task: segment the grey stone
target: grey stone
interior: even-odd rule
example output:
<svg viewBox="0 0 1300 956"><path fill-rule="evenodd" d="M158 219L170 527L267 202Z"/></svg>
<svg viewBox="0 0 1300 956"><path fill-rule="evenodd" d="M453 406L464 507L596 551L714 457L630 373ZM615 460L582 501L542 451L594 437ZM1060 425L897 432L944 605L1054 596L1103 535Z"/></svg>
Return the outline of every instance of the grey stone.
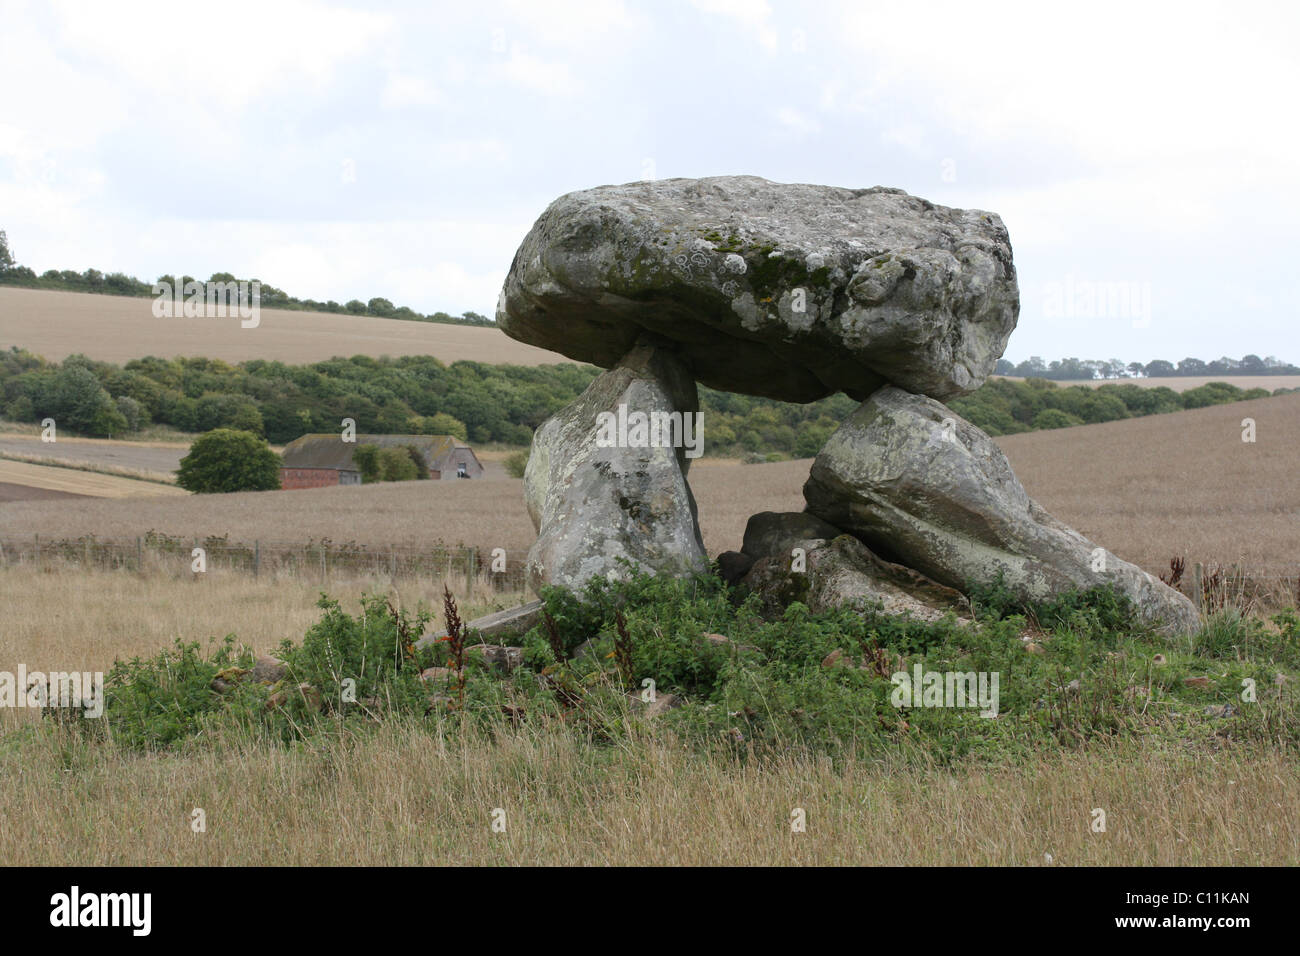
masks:
<svg viewBox="0 0 1300 956"><path fill-rule="evenodd" d="M495 637L498 641L507 638L518 637L526 633L541 620L543 602L536 600L519 606L496 612L473 620L465 624L466 632L476 632L483 637ZM439 629L424 636L416 642L416 647L423 647L448 635L445 629Z"/></svg>
<svg viewBox="0 0 1300 956"><path fill-rule="evenodd" d="M273 684L285 678L289 669L284 662L276 658L267 656L260 656L256 661L251 673L251 679L257 683Z"/></svg>
<svg viewBox="0 0 1300 956"><path fill-rule="evenodd" d="M719 571L719 575L728 585L736 585L751 568L754 562L754 558L742 552L734 551L727 551L718 555L717 560Z"/></svg>
<svg viewBox="0 0 1300 956"><path fill-rule="evenodd" d="M1177 634L1196 630L1200 619L1191 601L1154 577L1097 546L1047 513L1026 494L1004 455L989 436L937 401L887 386L872 395L834 433L813 464L804 492L809 512L853 533L881 556L904 563L940 583L955 588L993 584L998 576L1021 601L1042 601L1067 590L1110 584L1133 601L1142 619Z"/></svg>
<svg viewBox="0 0 1300 956"><path fill-rule="evenodd" d="M522 665L524 652L523 647L479 643L465 648L467 655L472 654L480 655L489 664L508 672L514 670Z"/></svg>
<svg viewBox="0 0 1300 956"><path fill-rule="evenodd" d="M811 543L815 546L838 537L843 531L806 512L763 512L754 515L748 520L743 539L742 552L756 559L764 557L783 557L789 560L793 548Z"/></svg>
<svg viewBox="0 0 1300 956"><path fill-rule="evenodd" d="M628 413L669 414L699 412L696 385L674 353L645 342L624 356L615 367L599 375L576 401L545 421L535 432L525 476L525 503L539 534L527 561L529 583L535 591L547 583L577 590L594 577L618 579L626 575L619 558L646 572L681 575L706 571L708 565L698 527L695 502L686 479L689 462L683 447L599 447L600 412L616 414L623 405Z"/></svg>
<svg viewBox="0 0 1300 956"><path fill-rule="evenodd" d="M792 570L790 556L772 556L759 559L742 583L760 594L768 611L775 614L795 600L803 602L814 614L842 606L860 609L878 608L888 615L907 615L922 621L935 621L952 612L960 616L967 604L961 592L940 585L914 570L883 560L851 535L842 534L827 542L804 542L813 546L806 551L804 572Z"/></svg>
<svg viewBox="0 0 1300 956"><path fill-rule="evenodd" d="M656 693L654 700L649 702L643 701L640 696L640 692L633 691L626 695L634 710L640 712L645 718L656 718L683 705L684 701L679 695L672 693Z"/></svg>
<svg viewBox="0 0 1300 956"><path fill-rule="evenodd" d="M947 208L890 188L850 189L818 185L774 183L754 176L725 176L604 186L563 195L547 208L519 247L498 302L497 323L510 337L604 367L614 366L646 330L673 342L697 381L718 389L806 403L841 390L860 400L886 381L941 398L973 391L992 371L1018 318L1019 298L1009 236L999 216L988 212Z"/></svg>

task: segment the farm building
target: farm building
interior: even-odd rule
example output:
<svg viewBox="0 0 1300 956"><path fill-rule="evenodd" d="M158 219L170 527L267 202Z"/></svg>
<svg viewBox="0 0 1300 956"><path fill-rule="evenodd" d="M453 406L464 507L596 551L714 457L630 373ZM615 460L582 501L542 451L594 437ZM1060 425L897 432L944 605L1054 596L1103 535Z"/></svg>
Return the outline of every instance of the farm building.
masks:
<svg viewBox="0 0 1300 956"><path fill-rule="evenodd" d="M484 470L471 448L452 436L356 434L354 442L346 442L336 433L302 435L284 447L281 471L281 484L284 489L312 488L339 485L356 485L362 483L361 470L353 460L353 451L364 445L375 445L381 448L411 446L421 454L430 479L439 480L482 477Z"/></svg>

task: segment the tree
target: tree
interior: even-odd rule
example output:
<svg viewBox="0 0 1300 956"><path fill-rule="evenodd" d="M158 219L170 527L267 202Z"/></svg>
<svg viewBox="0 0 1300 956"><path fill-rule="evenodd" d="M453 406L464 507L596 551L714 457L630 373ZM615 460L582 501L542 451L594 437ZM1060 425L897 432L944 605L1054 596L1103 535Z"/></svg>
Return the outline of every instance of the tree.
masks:
<svg viewBox="0 0 1300 956"><path fill-rule="evenodd" d="M380 450L379 446L372 444L363 444L354 449L352 456L352 460L361 474L363 483L369 483L380 480L379 454Z"/></svg>
<svg viewBox="0 0 1300 956"><path fill-rule="evenodd" d="M467 430L465 424L454 417L443 412L439 412L425 420L423 424L428 434L441 435L450 435L463 441L467 439Z"/></svg>
<svg viewBox="0 0 1300 956"><path fill-rule="evenodd" d="M280 488L281 457L270 449L266 441L251 433L232 429L218 428L201 436L192 444L189 453L181 460L176 482L184 489L198 493L218 493L253 490L275 490Z"/></svg>
<svg viewBox="0 0 1300 956"><path fill-rule="evenodd" d="M517 451L509 455L504 461L504 466L508 475L513 478L523 478L525 473L529 457L529 453L521 451Z"/></svg>
<svg viewBox="0 0 1300 956"><path fill-rule="evenodd" d="M126 424L126 430L132 432L139 431L142 426L148 422L148 413L140 402L130 396L122 395L116 399L116 408L122 415Z"/></svg>
<svg viewBox="0 0 1300 956"><path fill-rule="evenodd" d="M1171 362L1164 360L1153 360L1145 366L1145 374L1149 377L1171 377L1177 375L1177 369Z"/></svg>
<svg viewBox="0 0 1300 956"><path fill-rule="evenodd" d="M74 356L66 360L63 367L44 383L34 401L38 415L53 417L59 425L90 435L110 437L128 430L128 422L92 370L74 361L78 357Z"/></svg>
<svg viewBox="0 0 1300 956"><path fill-rule="evenodd" d="M1032 424L1034 429L1054 429L1075 426L1083 423L1080 418L1055 408L1048 408L1039 412L1035 417Z"/></svg>
<svg viewBox="0 0 1300 956"><path fill-rule="evenodd" d="M409 445L386 448L373 444L362 444L353 451L352 460L360 472L364 483L414 480L429 475L419 450Z"/></svg>
<svg viewBox="0 0 1300 956"><path fill-rule="evenodd" d="M380 480L385 482L413 480L417 479L419 475L418 467L412 457L411 450L406 445L381 449L379 456Z"/></svg>
<svg viewBox="0 0 1300 956"><path fill-rule="evenodd" d="M392 315L394 311L394 306L391 301L381 297L371 298L367 304L367 311L371 314L380 317L387 317Z"/></svg>
<svg viewBox="0 0 1300 956"><path fill-rule="evenodd" d="M15 262L10 249L6 233L0 229L0 274L15 266Z"/></svg>

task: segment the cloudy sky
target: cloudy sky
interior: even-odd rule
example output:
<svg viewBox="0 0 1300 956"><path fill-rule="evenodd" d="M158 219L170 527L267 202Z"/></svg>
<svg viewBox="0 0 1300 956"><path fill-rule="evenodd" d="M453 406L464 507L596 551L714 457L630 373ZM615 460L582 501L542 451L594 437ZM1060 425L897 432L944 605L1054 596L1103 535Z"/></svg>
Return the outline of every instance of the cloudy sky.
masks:
<svg viewBox="0 0 1300 956"><path fill-rule="evenodd" d="M548 201L572 189L652 178L748 173L779 181L897 186L942 204L996 210L1010 229L1020 278L1023 310L1006 355L1140 360L1273 354L1300 363L1295 223L1300 219L1297 10L1294 4L1096 3L1086 5L752 0L547 0L345 4L292 0L85 3L0 1L0 222L20 263L36 268L120 270L147 279L166 273L254 275L300 297L342 300L382 296L423 311L491 313L515 248Z"/></svg>

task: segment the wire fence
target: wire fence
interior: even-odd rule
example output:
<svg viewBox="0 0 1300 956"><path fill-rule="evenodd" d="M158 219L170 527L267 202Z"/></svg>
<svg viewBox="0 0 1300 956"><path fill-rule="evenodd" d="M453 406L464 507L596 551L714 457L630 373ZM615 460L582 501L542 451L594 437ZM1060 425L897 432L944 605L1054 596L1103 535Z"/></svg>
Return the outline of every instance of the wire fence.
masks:
<svg viewBox="0 0 1300 956"><path fill-rule="evenodd" d="M323 581L338 575L372 575L396 578L463 579L470 589L480 584L505 593L526 588L526 552L439 545L421 549L334 542L329 539L304 542L257 540L250 543L231 542L225 537L181 537L150 533L132 540L102 540L90 534L76 538L0 538L0 566L30 565L44 567L60 563L104 570L171 570L196 573L217 568L257 575L317 576Z"/></svg>
<svg viewBox="0 0 1300 956"><path fill-rule="evenodd" d="M338 575L367 575L434 580L459 579L471 590L480 584L500 592L518 592L527 588L526 551L439 545L420 549L324 540L301 542L258 540L249 543L231 542L226 536L188 537L164 535L152 531L133 540L105 540L89 534L74 539L44 537L0 538L0 566L71 564L96 569L199 571L219 568L257 575L313 576L325 581ZM1300 605L1300 564L1289 567L1201 563L1188 566L1172 584L1205 610L1212 611L1227 606L1243 608ZM1169 581L1171 568L1145 569Z"/></svg>

